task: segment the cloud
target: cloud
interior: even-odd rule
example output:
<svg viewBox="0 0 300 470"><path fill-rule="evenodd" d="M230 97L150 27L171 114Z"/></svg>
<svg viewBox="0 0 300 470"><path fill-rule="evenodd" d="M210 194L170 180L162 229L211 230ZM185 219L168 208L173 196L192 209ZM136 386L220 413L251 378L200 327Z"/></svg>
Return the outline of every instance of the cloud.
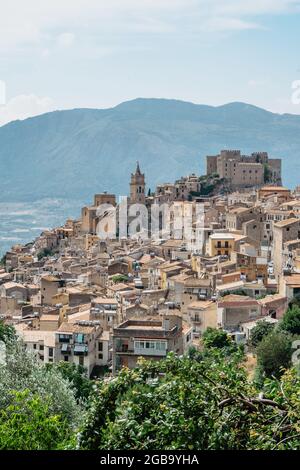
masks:
<svg viewBox="0 0 300 470"><path fill-rule="evenodd" d="M0 48L4 50L36 44L45 48L44 42L56 37L60 46L69 47L73 44L75 37L81 34L102 35L106 33L126 34L130 31L147 34L152 33L170 33L189 28L210 31L235 31L260 27L259 21L265 16L300 10L300 0L127 0L72 0L72 5L70 9L70 0L28 0L24 3L19 0L10 0L10 2L1 2L0 11Z"/></svg>
<svg viewBox="0 0 300 470"><path fill-rule="evenodd" d="M264 86L268 83L266 82L268 81L264 80L250 79L248 82L248 86L254 88Z"/></svg>
<svg viewBox="0 0 300 470"><path fill-rule="evenodd" d="M75 39L75 35L72 33L67 32L60 34L57 38L57 42L60 47L71 47L74 43Z"/></svg>
<svg viewBox="0 0 300 470"><path fill-rule="evenodd" d="M19 95L15 97L10 100L4 105L0 105L0 126L1 126L11 121L19 119L22 120L34 116L42 114L46 112L53 111L54 108L52 99L48 97L41 98L33 94L29 95Z"/></svg>
<svg viewBox="0 0 300 470"><path fill-rule="evenodd" d="M261 27L259 24L245 21L240 19L235 18L221 17L216 17L205 22L202 27L203 30L209 32L237 31L255 29L260 29Z"/></svg>

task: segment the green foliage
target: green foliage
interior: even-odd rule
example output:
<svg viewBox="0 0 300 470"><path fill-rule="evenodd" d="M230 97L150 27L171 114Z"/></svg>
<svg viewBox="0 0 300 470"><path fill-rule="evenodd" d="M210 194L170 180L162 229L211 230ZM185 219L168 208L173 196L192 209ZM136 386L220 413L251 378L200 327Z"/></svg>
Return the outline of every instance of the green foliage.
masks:
<svg viewBox="0 0 300 470"><path fill-rule="evenodd" d="M4 267L6 266L6 255L3 255L1 259L0 260L0 265Z"/></svg>
<svg viewBox="0 0 300 470"><path fill-rule="evenodd" d="M7 345L16 339L16 335L15 330L13 326L4 324L4 322L2 321L0 321L0 341L2 341Z"/></svg>
<svg viewBox="0 0 300 470"><path fill-rule="evenodd" d="M228 295L235 295L246 296L248 295L245 290L241 289L237 289L233 291L228 290L224 291L220 294L222 298L223 297L224 297Z"/></svg>
<svg viewBox="0 0 300 470"><path fill-rule="evenodd" d="M61 361L57 364L48 364L48 367L52 367L56 370L61 373L62 377L70 382L71 385L74 390L76 400L87 400L92 392L93 388L93 383L87 376L86 370L83 366Z"/></svg>
<svg viewBox="0 0 300 470"><path fill-rule="evenodd" d="M267 183L271 181L271 178L272 174L270 168L268 164L264 164L264 183Z"/></svg>
<svg viewBox="0 0 300 470"><path fill-rule="evenodd" d="M55 368L48 368L43 364L39 363L36 358L25 350L23 345L20 341L14 340L7 346L6 358L6 362L0 365L0 410L5 408L11 405L12 396L11 392L14 391L22 392L28 389L33 396L39 396L42 400L47 400L49 410L52 414L60 416L70 424L70 429L75 429L79 423L83 411L81 406L76 403L74 390L70 384L69 380L63 378L62 373Z"/></svg>
<svg viewBox="0 0 300 470"><path fill-rule="evenodd" d="M33 395L27 390L20 392L10 391L10 404L5 408L0 410L0 450L52 450L66 445L66 436L68 436L69 426L60 416L51 413L47 400L43 400L37 395Z"/></svg>
<svg viewBox="0 0 300 470"><path fill-rule="evenodd" d="M171 450L178 449L191 450L276 449L300 449L299 430L300 394L300 377L293 371L288 371L281 377L281 382L271 379L264 382L263 396L259 396L259 391L249 382L239 354L234 354L225 357L222 352L212 348L208 356L195 359L170 355L163 361L142 361L136 370L123 369L117 377L110 381L99 385L79 438L80 449L143 450Z"/></svg>
<svg viewBox="0 0 300 470"><path fill-rule="evenodd" d="M256 326L251 330L251 338L250 338L252 346L257 347L264 337L271 333L274 329L274 323L266 322L268 321L260 320L262 321L258 321Z"/></svg>
<svg viewBox="0 0 300 470"><path fill-rule="evenodd" d="M279 377L283 373L283 369L287 369L291 364L292 349L291 348L292 341L290 336L286 333L281 331L273 331L262 339L257 348L256 353L257 351L258 364L266 376L267 377Z"/></svg>
<svg viewBox="0 0 300 470"><path fill-rule="evenodd" d="M117 284L118 283L126 282L128 281L128 277L125 275L121 274L117 274L117 275L112 276L112 279L113 283Z"/></svg>
<svg viewBox="0 0 300 470"><path fill-rule="evenodd" d="M289 307L287 311L284 315L282 320L280 324L280 328L292 334L300 335L300 306L294 303Z"/></svg>
<svg viewBox="0 0 300 470"><path fill-rule="evenodd" d="M39 261L44 258L46 257L50 257L54 255L54 252L48 248L45 248L41 250L37 255L37 257Z"/></svg>
<svg viewBox="0 0 300 470"><path fill-rule="evenodd" d="M294 305L296 305L300 307L300 294L296 294L291 300L289 303L289 308L290 308Z"/></svg>
<svg viewBox="0 0 300 470"><path fill-rule="evenodd" d="M204 332L203 337L203 343L206 348L223 348L231 345L232 344L232 340L224 330L208 327L206 331Z"/></svg>

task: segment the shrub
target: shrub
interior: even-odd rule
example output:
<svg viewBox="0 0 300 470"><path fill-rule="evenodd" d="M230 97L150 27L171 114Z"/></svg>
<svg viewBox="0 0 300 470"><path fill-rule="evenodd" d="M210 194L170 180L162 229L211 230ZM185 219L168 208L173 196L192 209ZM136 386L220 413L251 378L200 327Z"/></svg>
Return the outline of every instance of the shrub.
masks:
<svg viewBox="0 0 300 470"><path fill-rule="evenodd" d="M289 367L291 363L291 359L292 351L291 347L292 341L290 336L284 332L280 332L273 331L269 335L265 336L259 344L256 351L257 351L258 364L262 369L267 378L272 376L279 377L283 372L283 370Z"/></svg>
<svg viewBox="0 0 300 470"><path fill-rule="evenodd" d="M264 337L271 333L274 329L275 324L264 320L260 320L262 321L258 321L256 326L252 329L250 339L252 346L257 347Z"/></svg>

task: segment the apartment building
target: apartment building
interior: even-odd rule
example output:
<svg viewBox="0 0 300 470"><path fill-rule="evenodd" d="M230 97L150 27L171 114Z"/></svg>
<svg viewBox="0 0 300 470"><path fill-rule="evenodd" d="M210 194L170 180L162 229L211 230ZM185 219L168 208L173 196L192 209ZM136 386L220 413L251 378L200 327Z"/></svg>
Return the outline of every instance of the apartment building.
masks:
<svg viewBox="0 0 300 470"><path fill-rule="evenodd" d="M168 353L172 351L179 355L183 354L191 344L192 340L192 328L185 325L180 316L174 315L163 315L144 319L129 319L119 325L113 331L113 372L114 374L123 367L127 367L132 368L136 367L137 363L139 357L155 360L159 360L165 358Z"/></svg>

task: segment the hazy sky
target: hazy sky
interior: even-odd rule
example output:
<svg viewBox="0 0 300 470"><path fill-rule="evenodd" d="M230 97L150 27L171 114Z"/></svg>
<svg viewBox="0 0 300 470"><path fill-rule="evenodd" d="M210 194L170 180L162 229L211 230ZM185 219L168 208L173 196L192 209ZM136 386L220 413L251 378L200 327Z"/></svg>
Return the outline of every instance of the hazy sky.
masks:
<svg viewBox="0 0 300 470"><path fill-rule="evenodd" d="M200 103L216 105L234 101L245 101L278 112L300 113L300 104L291 104L292 82L300 79L300 0L8 0L0 0L0 79L6 83L6 105L0 105L0 124L16 119L55 109L82 107L109 107L137 97L155 97L174 98Z"/></svg>

